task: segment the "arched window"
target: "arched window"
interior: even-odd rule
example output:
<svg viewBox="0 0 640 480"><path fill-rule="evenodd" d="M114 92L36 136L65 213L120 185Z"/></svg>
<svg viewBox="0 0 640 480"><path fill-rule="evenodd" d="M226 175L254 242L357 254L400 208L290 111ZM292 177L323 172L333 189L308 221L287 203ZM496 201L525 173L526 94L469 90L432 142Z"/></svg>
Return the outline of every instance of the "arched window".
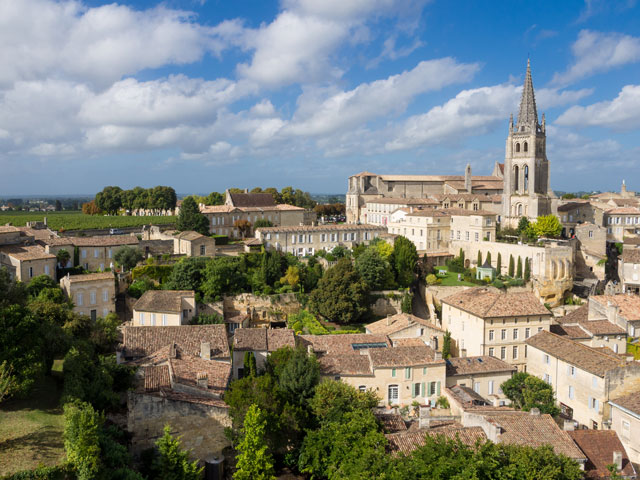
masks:
<svg viewBox="0 0 640 480"><path fill-rule="evenodd" d="M520 144L518 143L516 143L515 149L518 154L520 151Z"/></svg>
<svg viewBox="0 0 640 480"><path fill-rule="evenodd" d="M519 167L516 165L514 168L514 175L513 190L517 192L519 189Z"/></svg>
<svg viewBox="0 0 640 480"><path fill-rule="evenodd" d="M524 170L524 190L527 191L528 191L528 185L529 177L528 179L529 173L528 165L525 165ZM525 144L525 152L526 150L526 142Z"/></svg>
<svg viewBox="0 0 640 480"><path fill-rule="evenodd" d="M518 216L522 216L522 204L519 204L518 207Z"/></svg>
<svg viewBox="0 0 640 480"><path fill-rule="evenodd" d="M525 141L523 145L523 150L524 152L528 152L528 143Z"/></svg>

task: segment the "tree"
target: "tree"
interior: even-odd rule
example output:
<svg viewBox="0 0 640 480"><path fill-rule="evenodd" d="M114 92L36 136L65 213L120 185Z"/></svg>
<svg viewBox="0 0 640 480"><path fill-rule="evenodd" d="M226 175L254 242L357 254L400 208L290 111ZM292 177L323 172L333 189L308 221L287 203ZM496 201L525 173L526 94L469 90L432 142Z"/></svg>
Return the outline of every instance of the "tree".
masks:
<svg viewBox="0 0 640 480"><path fill-rule="evenodd" d="M241 236L244 238L248 237L250 235L252 227L251 223L247 220L243 219L239 219L234 222L234 227L239 231Z"/></svg>
<svg viewBox="0 0 640 480"><path fill-rule="evenodd" d="M500 386L504 393L512 402L516 408L526 411L537 408L543 413L547 413L555 416L559 411L555 403L553 390L551 386L539 378L524 372L518 372Z"/></svg>
<svg viewBox="0 0 640 480"><path fill-rule="evenodd" d="M255 377L257 373L256 360L255 355L250 351L246 351L244 357L244 375L247 376Z"/></svg>
<svg viewBox="0 0 640 480"><path fill-rule="evenodd" d="M404 288L408 287L413 283L415 270L418 257L416 248L414 244L404 236L398 236L394 243L394 251L392 257L392 263L395 269L397 282L399 286Z"/></svg>
<svg viewBox="0 0 640 480"><path fill-rule="evenodd" d="M57 199L56 201L55 199L55 211L62 211L62 205L61 201Z"/></svg>
<svg viewBox="0 0 640 480"><path fill-rule="evenodd" d="M65 249L60 249L56 254L56 258L59 265L63 268L67 267L70 259L71 259L70 253Z"/></svg>
<svg viewBox="0 0 640 480"><path fill-rule="evenodd" d="M427 284L427 285L432 286L437 284L438 280L437 276L434 274L431 274L427 275L425 280Z"/></svg>
<svg viewBox="0 0 640 480"><path fill-rule="evenodd" d="M442 355L443 359L448 359L451 355L451 335L450 331L446 330L443 336Z"/></svg>
<svg viewBox="0 0 640 480"><path fill-rule="evenodd" d="M190 196L183 199L179 214L176 223L176 228L180 231L195 231L203 235L209 235L209 221L206 216L201 213L193 197Z"/></svg>
<svg viewBox="0 0 640 480"><path fill-rule="evenodd" d="M350 385L340 381L325 379L317 385L314 395L309 401L309 406L313 415L315 416L319 423L334 422L341 422L345 414L358 410L370 410L374 408L378 405L379 399L377 395L374 391L370 390L363 392Z"/></svg>
<svg viewBox="0 0 640 480"><path fill-rule="evenodd" d="M8 397L13 388L15 383L15 379L12 374L11 366L5 361L0 364L0 404L4 398Z"/></svg>
<svg viewBox="0 0 640 480"><path fill-rule="evenodd" d="M523 275L522 260L520 256L518 256L517 264L516 277L517 278L522 278Z"/></svg>
<svg viewBox="0 0 640 480"><path fill-rule="evenodd" d="M532 225L532 229L538 237L547 237L554 238L559 237L562 231L562 225L559 220L555 215L550 214L545 216L538 217L537 221Z"/></svg>
<svg viewBox="0 0 640 480"><path fill-rule="evenodd" d="M280 280L280 284L288 284L293 290L297 287L300 281L300 269L296 266L289 266L284 276Z"/></svg>
<svg viewBox="0 0 640 480"><path fill-rule="evenodd" d="M200 480L204 469L198 466L198 461L189 462L189 452L181 447L180 437L174 438L171 434L171 429L169 425L165 425L163 435L156 443L158 454L155 459L153 471L157 473L155 478L161 478L164 480Z"/></svg>
<svg viewBox="0 0 640 480"><path fill-rule="evenodd" d="M217 257L207 261L203 277L203 281L200 288L205 297L211 299L215 299L226 293L236 293L245 289L247 285L245 273L242 269L242 259L237 257Z"/></svg>
<svg viewBox="0 0 640 480"><path fill-rule="evenodd" d="M525 258L524 274L524 278L525 282L529 282L530 280L531 273L530 268L530 261L528 257Z"/></svg>
<svg viewBox="0 0 640 480"><path fill-rule="evenodd" d="M383 259L389 261L391 256L393 253L393 247L391 244L380 238L376 238L370 245L374 247Z"/></svg>
<svg viewBox="0 0 640 480"><path fill-rule="evenodd" d="M263 228L273 227L273 226L272 222L266 219L258 219L258 220L254 222L254 229Z"/></svg>
<svg viewBox="0 0 640 480"><path fill-rule="evenodd" d="M478 250L477 257L477 265L479 268L482 264L482 254L480 250Z"/></svg>
<svg viewBox="0 0 640 480"><path fill-rule="evenodd" d="M487 262L490 266L491 264L492 259L491 256L491 252L488 252L487 255L486 260L486 264Z"/></svg>
<svg viewBox="0 0 640 480"><path fill-rule="evenodd" d="M122 206L122 189L117 186L107 186L100 192L96 196L94 201L97 207L111 215L115 215Z"/></svg>
<svg viewBox="0 0 640 480"><path fill-rule="evenodd" d="M370 290L381 290L393 284L393 278L389 263L383 258L375 247L368 247L355 259L355 267L360 276L365 282Z"/></svg>
<svg viewBox="0 0 640 480"><path fill-rule="evenodd" d="M31 298L37 297L43 289L54 288L60 288L56 281L52 279L49 275L40 275L31 279L27 287L27 292Z"/></svg>
<svg viewBox="0 0 640 480"><path fill-rule="evenodd" d="M64 407L65 424L64 431L64 442L67 459L73 466L79 480L92 480L96 478L100 468L100 457L99 432L104 420L101 414L95 410L90 404L82 402L78 403L67 403Z"/></svg>
<svg viewBox="0 0 640 480"><path fill-rule="evenodd" d="M91 201L82 204L82 213L88 215L97 215L102 213L101 209L96 205L95 201Z"/></svg>
<svg viewBox="0 0 640 480"><path fill-rule="evenodd" d="M142 252L136 247L125 245L116 250L114 254L114 259L117 264L122 267L124 271L128 271L132 269L144 258Z"/></svg>
<svg viewBox="0 0 640 480"><path fill-rule="evenodd" d="M367 310L368 306L367 298L368 294L366 283L362 280L349 259L345 258L339 260L337 264L327 270L323 277L319 280L317 288L312 292L309 298L309 306L312 311L332 321L344 324L357 321Z"/></svg>
<svg viewBox="0 0 640 480"><path fill-rule="evenodd" d="M513 277L515 268L513 255L510 255L508 270L508 275L509 277Z"/></svg>
<svg viewBox="0 0 640 480"><path fill-rule="evenodd" d="M521 236L525 234L529 228L530 224L528 218L523 216L520 219L516 230L518 235Z"/></svg>
<svg viewBox="0 0 640 480"><path fill-rule="evenodd" d="M288 402L293 405L302 403L313 395L320 378L320 371L318 362L314 355L309 356L304 348L296 348L281 370L278 379L278 385L283 394Z"/></svg>
<svg viewBox="0 0 640 480"><path fill-rule="evenodd" d="M182 259L174 265L172 270L163 288L170 290L200 290L205 277L205 272L209 264L208 259L200 257L187 257ZM218 258L212 261L218 261Z"/></svg>
<svg viewBox="0 0 640 480"><path fill-rule="evenodd" d="M275 480L273 464L273 459L270 453L265 439L266 425L267 421L259 407L251 404L245 417L242 431L241 440L237 447L238 453L237 458L236 471L234 475L234 480Z"/></svg>
<svg viewBox="0 0 640 480"><path fill-rule="evenodd" d="M501 268L502 266L502 259L500 251L498 254L497 261L497 265L496 270L497 268L497 274L500 275L502 274Z"/></svg>
<svg viewBox="0 0 640 480"><path fill-rule="evenodd" d="M412 314L413 300L413 294L409 292L405 292L402 297L401 305L401 309L402 313Z"/></svg>

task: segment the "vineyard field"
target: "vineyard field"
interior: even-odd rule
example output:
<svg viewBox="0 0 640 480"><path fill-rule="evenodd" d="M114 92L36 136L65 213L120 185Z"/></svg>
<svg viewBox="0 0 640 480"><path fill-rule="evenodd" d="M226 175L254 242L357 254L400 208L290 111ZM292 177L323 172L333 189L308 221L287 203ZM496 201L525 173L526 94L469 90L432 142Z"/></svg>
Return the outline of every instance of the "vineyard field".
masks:
<svg viewBox="0 0 640 480"><path fill-rule="evenodd" d="M86 215L80 212L4 212L0 213L0 225L4 225L10 223L15 226L25 226L28 221L43 221L44 217L47 217L47 223L50 228L54 230L62 230L66 231L73 230L97 229L135 227L152 224L154 225L175 223L177 217L173 216L148 216L144 217L128 216L120 216Z"/></svg>

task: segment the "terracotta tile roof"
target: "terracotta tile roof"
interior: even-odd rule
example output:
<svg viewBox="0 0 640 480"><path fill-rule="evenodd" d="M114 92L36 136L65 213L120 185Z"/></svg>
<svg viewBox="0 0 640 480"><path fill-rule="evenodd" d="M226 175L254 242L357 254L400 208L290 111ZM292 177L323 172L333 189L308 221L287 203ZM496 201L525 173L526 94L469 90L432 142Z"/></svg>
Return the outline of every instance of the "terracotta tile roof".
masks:
<svg viewBox="0 0 640 480"><path fill-rule="evenodd" d="M550 331L555 334L561 336L566 336L574 340L579 340L588 339L592 337L592 336L578 325L573 325L562 324L558 325L550 325Z"/></svg>
<svg viewBox="0 0 640 480"><path fill-rule="evenodd" d="M23 261L47 259L56 259L55 255L46 253L45 249L37 245L8 245L0 247L0 253L3 253L18 260Z"/></svg>
<svg viewBox="0 0 640 480"><path fill-rule="evenodd" d="M636 295L631 295L619 294L617 295L604 295L590 296L588 301L595 301L606 307L608 301L619 307L619 314L628 321L640 320L640 297Z"/></svg>
<svg viewBox="0 0 640 480"><path fill-rule="evenodd" d="M298 232L313 232L321 233L325 231L372 231L387 232L387 228L384 226L365 224L329 224L325 225L308 225L292 226L270 227L262 227L255 230L264 233Z"/></svg>
<svg viewBox="0 0 640 480"><path fill-rule="evenodd" d="M530 346L538 349L563 361L590 373L603 377L607 371L614 369L620 366L624 363L623 359L606 354L587 346L564 337L546 331L542 331L524 341Z"/></svg>
<svg viewBox="0 0 640 480"><path fill-rule="evenodd" d="M240 328L239 328L234 331L233 345L235 351L267 351L271 352L283 347L287 346L295 348L295 337L292 329Z"/></svg>
<svg viewBox="0 0 640 480"><path fill-rule="evenodd" d="M606 211L605 213L609 215L614 214L623 214L640 215L640 209L639 209L635 207L616 207L618 208L613 208Z"/></svg>
<svg viewBox="0 0 640 480"><path fill-rule="evenodd" d="M473 357L457 357L446 359L447 367L447 376L464 375L486 373L503 373L516 371L516 368L505 362L495 357L489 356L477 356Z"/></svg>
<svg viewBox="0 0 640 480"><path fill-rule="evenodd" d="M329 376L368 376L372 375L372 371L370 359L369 355L362 355L358 353L337 354L323 354L318 356L318 360L322 374Z"/></svg>
<svg viewBox="0 0 640 480"><path fill-rule="evenodd" d="M237 207L266 207L275 206L276 204L273 197L270 193L228 193L231 205Z"/></svg>
<svg viewBox="0 0 640 480"><path fill-rule="evenodd" d="M626 335L626 331L625 329L606 320L593 320L580 323L580 326L587 330L589 332L595 335Z"/></svg>
<svg viewBox="0 0 640 480"><path fill-rule="evenodd" d="M197 379L199 375L203 375L207 377L207 391L220 396L226 389L230 380L231 374L231 364L227 362L203 359L198 356L183 354L179 348L176 358L168 358L168 360L175 383L177 383L195 388L200 388L197 384Z"/></svg>
<svg viewBox="0 0 640 480"><path fill-rule="evenodd" d="M588 304L585 304L574 310L563 317L560 317L556 319L559 323L566 324L577 324L583 321L588 320Z"/></svg>
<svg viewBox="0 0 640 480"><path fill-rule="evenodd" d="M32 236L39 241L46 241L52 238L58 238L57 233L47 228L41 229L37 229L29 227L17 227L20 231L27 235Z"/></svg>
<svg viewBox="0 0 640 480"><path fill-rule="evenodd" d="M376 417L381 424L385 433L394 433L408 430L406 424L402 418L402 416L398 414L388 413L375 413Z"/></svg>
<svg viewBox="0 0 640 480"><path fill-rule="evenodd" d="M199 211L203 214L227 213L234 211L240 211L237 207L226 205L216 205L212 206L201 206Z"/></svg>
<svg viewBox="0 0 640 480"><path fill-rule="evenodd" d="M229 347L225 325L219 324L217 325L192 325L170 326L123 326L123 349L125 358L139 358L151 355L163 348L176 344L180 347L185 354L200 355L202 342L210 342L212 358L225 358L230 356Z"/></svg>
<svg viewBox="0 0 640 480"><path fill-rule="evenodd" d="M114 272L103 272L101 273L94 273L74 275L69 275L68 278L71 284L76 283L109 280L115 280Z"/></svg>
<svg viewBox="0 0 640 480"><path fill-rule="evenodd" d="M8 225L0 225L0 233L13 233L18 232L21 230L20 229L14 226Z"/></svg>
<svg viewBox="0 0 640 480"><path fill-rule="evenodd" d="M635 414L636 417L640 418L640 395L636 392L630 394L610 400L609 403L613 404Z"/></svg>
<svg viewBox="0 0 640 480"><path fill-rule="evenodd" d="M574 441L587 457L587 462L585 465L585 478L589 479L594 478L610 478L610 473L606 466L613 464L613 456L614 452L622 452L622 469L618 473L624 476L635 476L636 472L616 432L612 430L592 430L582 429L567 432Z"/></svg>
<svg viewBox="0 0 640 480"><path fill-rule="evenodd" d="M501 432L498 437L498 443L512 444L539 447L547 444L552 446L556 454L562 454L573 459L582 459L586 458L585 454L577 447L566 431L561 430L550 415L546 414L535 415L528 412L513 411L501 413L483 413L486 419L501 428Z"/></svg>
<svg viewBox="0 0 640 480"><path fill-rule="evenodd" d="M372 367L377 368L402 367L418 366L436 363L444 363L444 360L434 360L435 353L433 349L425 345L422 346L395 347L391 348L377 348L369 350L369 355L371 359Z"/></svg>
<svg viewBox="0 0 640 480"><path fill-rule="evenodd" d="M531 292L503 293L488 289L483 287L469 289L462 292L451 295L442 299L442 303L444 303L482 318L523 316L528 315L537 315L550 317L551 313L541 304L537 296Z"/></svg>
<svg viewBox="0 0 640 480"><path fill-rule="evenodd" d="M398 338L396 339L392 339L393 347L421 346L425 345L425 341L420 338Z"/></svg>
<svg viewBox="0 0 640 480"><path fill-rule="evenodd" d="M457 384L447 389L452 395L461 405L465 407L476 406L490 406L490 404L487 399L486 399L480 395L471 388L461 385L457 385Z"/></svg>
<svg viewBox="0 0 640 480"><path fill-rule="evenodd" d="M161 389L171 388L169 370L168 365L162 365L160 366L149 366L143 367L144 381L144 387L145 391L150 392L158 391Z"/></svg>
<svg viewBox="0 0 640 480"><path fill-rule="evenodd" d="M78 237L70 237L51 240L66 242L60 244L67 245L70 239L74 246L81 247L90 247L95 246L102 247L128 245L137 245L139 242L138 238L134 235L106 235L102 236ZM51 244L49 239L44 242Z"/></svg>
<svg viewBox="0 0 640 480"><path fill-rule="evenodd" d="M421 429L416 431L412 431L393 433L384 435L388 441L388 449L391 454L403 454L408 455L420 447L425 445L426 435L434 437L440 435L449 440L454 440L458 439L464 444L471 446L475 446L478 441L483 442L488 439L481 427L456 427L446 426L434 429Z"/></svg>
<svg viewBox="0 0 640 480"><path fill-rule="evenodd" d="M147 290L134 305L134 310L139 311L182 313L182 297L195 297L195 292L187 290Z"/></svg>
<svg viewBox="0 0 640 480"><path fill-rule="evenodd" d="M371 333L376 334L384 334L388 335L400 331L417 324L430 328L437 331L444 332L444 330L426 320L411 314L401 313L394 315L366 325L366 330Z"/></svg>
<svg viewBox="0 0 640 480"><path fill-rule="evenodd" d="M623 248L623 252L621 257L623 262L627 263L636 264L640 264L640 248Z"/></svg>
<svg viewBox="0 0 640 480"><path fill-rule="evenodd" d="M585 206L587 204L584 202L577 202L573 201L568 203L561 205L558 206L558 212L566 212L574 210L581 207Z"/></svg>
<svg viewBox="0 0 640 480"><path fill-rule="evenodd" d="M374 345L371 349L386 348L381 346L385 344L387 348L391 347L391 343L386 335L364 334L337 334L333 335L300 335L297 337L300 344L306 347L311 346L315 352L330 353L352 353L357 352L357 346L355 349L353 345L360 346Z"/></svg>

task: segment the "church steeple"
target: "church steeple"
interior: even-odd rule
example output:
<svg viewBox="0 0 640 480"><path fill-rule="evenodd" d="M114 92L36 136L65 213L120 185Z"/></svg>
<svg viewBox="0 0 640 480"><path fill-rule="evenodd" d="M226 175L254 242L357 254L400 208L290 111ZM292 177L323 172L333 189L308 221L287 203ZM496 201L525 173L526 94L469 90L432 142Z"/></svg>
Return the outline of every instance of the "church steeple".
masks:
<svg viewBox="0 0 640 480"><path fill-rule="evenodd" d="M538 119L530 65L530 61L528 58L526 76L522 94L516 129L517 131L521 131L521 127L525 127L526 130L533 131L537 131L538 123Z"/></svg>

